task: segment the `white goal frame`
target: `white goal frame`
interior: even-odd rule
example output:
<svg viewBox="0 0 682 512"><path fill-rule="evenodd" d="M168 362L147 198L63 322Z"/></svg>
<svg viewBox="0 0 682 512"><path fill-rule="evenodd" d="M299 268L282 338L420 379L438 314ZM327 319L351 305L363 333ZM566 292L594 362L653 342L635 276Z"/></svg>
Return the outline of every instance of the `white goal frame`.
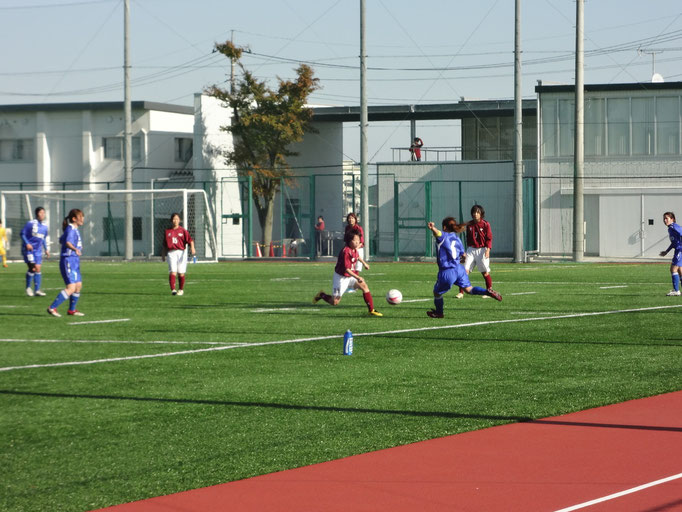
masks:
<svg viewBox="0 0 682 512"><path fill-rule="evenodd" d="M22 190L0 191L0 218L6 227L7 213L7 198L11 196L23 196L26 203L26 208L31 218L33 218L33 210L38 204L31 204L31 195L58 200L63 200L67 197L71 200L76 200L80 196L124 196L120 203L124 205L125 195L140 196L148 195L150 202L149 218L152 222L150 236L151 250L149 256L153 255L156 249L154 227L155 212L154 207L156 198L168 197L174 195L178 196L182 195L182 211L178 211L183 220L183 226L187 227L188 199L190 195L195 194L201 197L208 226L202 226L204 232L208 239L203 260L214 261L218 260L214 214L213 210L210 206L206 191L201 189L186 189L149 189L115 190ZM57 239L52 232L52 238Z"/></svg>

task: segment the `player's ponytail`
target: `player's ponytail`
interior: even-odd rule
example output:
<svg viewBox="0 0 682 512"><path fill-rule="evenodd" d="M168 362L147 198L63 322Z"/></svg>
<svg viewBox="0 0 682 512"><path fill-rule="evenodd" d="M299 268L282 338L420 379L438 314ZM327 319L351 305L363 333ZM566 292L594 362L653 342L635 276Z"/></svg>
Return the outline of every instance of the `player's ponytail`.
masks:
<svg viewBox="0 0 682 512"><path fill-rule="evenodd" d="M466 228L466 224L458 224L454 217L445 217L442 222L443 231L455 233L459 233L463 232Z"/></svg>
<svg viewBox="0 0 682 512"><path fill-rule="evenodd" d="M65 230L69 223L73 220L77 219L79 215L80 216L84 214L83 213L80 209L72 209L69 213L64 219L62 223L62 229Z"/></svg>

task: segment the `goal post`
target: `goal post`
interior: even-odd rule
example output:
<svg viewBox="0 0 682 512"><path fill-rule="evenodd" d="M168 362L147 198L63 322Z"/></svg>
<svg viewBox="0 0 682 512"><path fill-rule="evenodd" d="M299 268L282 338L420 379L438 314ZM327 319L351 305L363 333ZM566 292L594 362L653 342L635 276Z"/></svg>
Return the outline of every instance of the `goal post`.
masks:
<svg viewBox="0 0 682 512"><path fill-rule="evenodd" d="M4 225L19 234L25 223L34 218L34 209L39 206L45 208L52 243L51 252L56 252L58 238L62 231L62 222L70 210L76 208L83 211L85 219L81 232L84 248L84 257L111 257L124 259L125 255L125 213L126 197L129 193L133 204L133 256L149 258L160 255L166 229L171 227L171 215L178 212L184 226L194 239L197 259L204 261L217 261L217 249L214 216L205 191L200 189L137 189L133 190L72 190L52 191L36 190L0 191L0 216Z"/></svg>

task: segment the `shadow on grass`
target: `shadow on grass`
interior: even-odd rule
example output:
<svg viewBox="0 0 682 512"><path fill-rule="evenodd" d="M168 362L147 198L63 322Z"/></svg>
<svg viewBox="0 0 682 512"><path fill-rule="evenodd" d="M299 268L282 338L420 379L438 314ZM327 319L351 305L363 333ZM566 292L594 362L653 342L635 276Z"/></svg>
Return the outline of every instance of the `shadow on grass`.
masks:
<svg viewBox="0 0 682 512"><path fill-rule="evenodd" d="M56 398L104 400L202 405L237 407L246 407L291 410L350 413L357 414L373 414L418 417L430 417L460 419L488 420L504 422L521 422L544 425L611 428L660 431L682 432L682 427L668 427L571 421L555 419L536 419L526 416L500 415L472 414L442 411L415 411L324 406L289 404L268 402L207 400L152 397L139 397L104 395L95 395L5 390L0 390L0 394L8 395Z"/></svg>

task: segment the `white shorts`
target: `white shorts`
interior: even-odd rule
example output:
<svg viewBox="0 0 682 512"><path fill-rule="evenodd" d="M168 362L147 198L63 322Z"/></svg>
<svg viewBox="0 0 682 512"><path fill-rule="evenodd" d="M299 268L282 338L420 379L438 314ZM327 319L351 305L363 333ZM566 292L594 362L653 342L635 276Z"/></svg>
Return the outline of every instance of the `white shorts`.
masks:
<svg viewBox="0 0 682 512"><path fill-rule="evenodd" d="M466 253L465 268L468 273L472 271L475 265L481 273L490 273L490 267L489 258L485 258L486 247L478 248L468 247Z"/></svg>
<svg viewBox="0 0 682 512"><path fill-rule="evenodd" d="M169 272L172 273L185 274L187 267L187 251L181 250L172 250L168 252L166 257L168 264Z"/></svg>
<svg viewBox="0 0 682 512"><path fill-rule="evenodd" d="M363 267L362 263L358 260L355 264L355 268L353 269L356 273L362 271ZM358 254L360 259L361 257L364 261L364 247L362 247L357 249Z"/></svg>
<svg viewBox="0 0 682 512"><path fill-rule="evenodd" d="M332 289L332 293L333 297L342 297L344 293L350 289L355 289L357 282L356 278L349 276L342 276L335 272L334 272Z"/></svg>

